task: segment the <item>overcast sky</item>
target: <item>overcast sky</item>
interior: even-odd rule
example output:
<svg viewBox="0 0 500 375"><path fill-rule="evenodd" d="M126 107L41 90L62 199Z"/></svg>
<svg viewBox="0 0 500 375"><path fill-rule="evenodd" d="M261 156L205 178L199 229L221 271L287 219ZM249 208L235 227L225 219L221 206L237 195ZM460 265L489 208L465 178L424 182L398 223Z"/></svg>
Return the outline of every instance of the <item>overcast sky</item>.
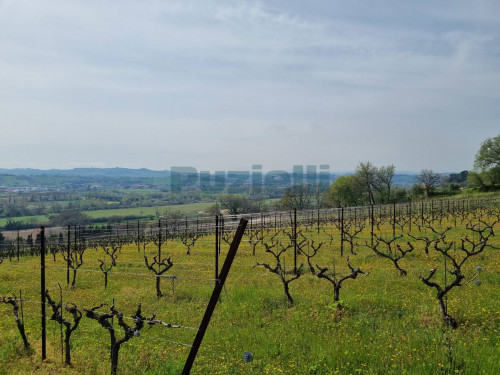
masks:
<svg viewBox="0 0 500 375"><path fill-rule="evenodd" d="M426 167L442 172L469 169L482 140L500 134L500 1L452 1L350 0L190 1L0 0L0 168L144 167L161 170L176 166L191 166L201 170L250 170L253 164L262 164L264 169L291 169L292 165L329 164L332 171L353 170L359 161L371 161L376 165L394 164L399 171L418 171Z"/></svg>

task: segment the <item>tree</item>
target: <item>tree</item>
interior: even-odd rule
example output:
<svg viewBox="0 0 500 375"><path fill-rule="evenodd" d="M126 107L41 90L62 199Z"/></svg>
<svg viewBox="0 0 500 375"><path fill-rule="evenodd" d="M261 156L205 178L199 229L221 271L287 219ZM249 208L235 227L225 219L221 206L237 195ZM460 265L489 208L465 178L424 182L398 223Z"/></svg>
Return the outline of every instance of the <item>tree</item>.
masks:
<svg viewBox="0 0 500 375"><path fill-rule="evenodd" d="M299 185L294 185L288 188L284 193L281 200L283 209L294 209L301 210L305 209L310 208L311 203L313 196L315 192L311 185L307 184L297 184Z"/></svg>
<svg viewBox="0 0 500 375"><path fill-rule="evenodd" d="M493 187L500 182L500 135L493 138L488 138L482 143L478 152L475 157L474 166L475 171L471 173L468 180L470 185L483 188Z"/></svg>
<svg viewBox="0 0 500 375"><path fill-rule="evenodd" d="M385 189L386 196L382 197L386 202L391 202L391 188L395 171L395 166L391 164L387 166L383 166L378 169L376 173L376 177L378 181L378 185L380 190L381 195L383 195Z"/></svg>
<svg viewBox="0 0 500 375"><path fill-rule="evenodd" d="M71 210L65 210L55 217L50 220L50 226L64 226L71 225L69 226L82 225L87 225L90 221L90 217L83 213L77 211Z"/></svg>
<svg viewBox="0 0 500 375"><path fill-rule="evenodd" d="M375 204L374 190L379 190L379 182L377 176L377 168L372 163L368 161L369 162L360 162L356 169L356 175L364 189L367 192L370 205L371 204Z"/></svg>
<svg viewBox="0 0 500 375"><path fill-rule="evenodd" d="M259 212L261 208L261 201L252 201L249 197L242 195L235 195L228 194L219 196L220 208L228 210L230 215L235 215L245 213L255 212Z"/></svg>
<svg viewBox="0 0 500 375"><path fill-rule="evenodd" d="M216 202L207 209L207 214L211 216L220 215L221 215L220 204Z"/></svg>
<svg viewBox="0 0 500 375"><path fill-rule="evenodd" d="M338 177L330 187L327 196L328 200L335 206L340 205L352 206L356 206L362 204L365 200L365 195L362 188L360 183L358 177L354 175L348 176L342 176Z"/></svg>
<svg viewBox="0 0 500 375"><path fill-rule="evenodd" d="M426 193L426 196L429 196L433 188L437 187L439 184L441 180L441 176L430 169L423 169L417 177L417 181L423 185Z"/></svg>
<svg viewBox="0 0 500 375"><path fill-rule="evenodd" d="M480 148L475 158L474 165L475 169L478 169L482 171L486 171L492 168L500 168L500 135L493 138L488 138L482 143Z"/></svg>

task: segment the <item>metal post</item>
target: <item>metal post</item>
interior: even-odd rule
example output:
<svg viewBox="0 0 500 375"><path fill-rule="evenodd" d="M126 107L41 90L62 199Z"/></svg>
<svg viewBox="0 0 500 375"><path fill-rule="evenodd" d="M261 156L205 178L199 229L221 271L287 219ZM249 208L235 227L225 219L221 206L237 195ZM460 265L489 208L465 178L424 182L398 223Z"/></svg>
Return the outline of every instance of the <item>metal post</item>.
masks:
<svg viewBox="0 0 500 375"><path fill-rule="evenodd" d="M76 251L77 247L77 228L78 227L74 226L74 251Z"/></svg>
<svg viewBox="0 0 500 375"><path fill-rule="evenodd" d="M222 224L221 225L221 221L219 221L219 223L221 226L220 230L219 231L219 254L221 254L221 248L222 238L226 230L225 225L225 220L223 216L221 216L221 217L219 220L222 220Z"/></svg>
<svg viewBox="0 0 500 375"><path fill-rule="evenodd" d="M185 364L182 374L187 375L189 374L204 336L209 324L222 290L242 238L248 221L247 219L241 218L239 225L237 229L218 279L219 281L214 289L206 310L198 331Z"/></svg>
<svg viewBox="0 0 500 375"><path fill-rule="evenodd" d="M375 205L371 204L371 246L373 249L374 235L374 206Z"/></svg>
<svg viewBox="0 0 500 375"><path fill-rule="evenodd" d="M67 285L69 285L70 281L70 241L70 227L68 224L67 231L67 276Z"/></svg>
<svg viewBox="0 0 500 375"><path fill-rule="evenodd" d="M411 234L412 226L412 205L411 198L409 198L409 231Z"/></svg>
<svg viewBox="0 0 500 375"><path fill-rule="evenodd" d="M341 256L343 256L344 244L344 208L342 205L341 210Z"/></svg>
<svg viewBox="0 0 500 375"><path fill-rule="evenodd" d="M297 273L297 210L298 209L294 208L294 228L293 232L294 242L294 272Z"/></svg>
<svg viewBox="0 0 500 375"><path fill-rule="evenodd" d="M396 219L396 204L397 203L393 202L393 226L392 224L393 228L393 237L395 237L395 233Z"/></svg>
<svg viewBox="0 0 500 375"><path fill-rule="evenodd" d="M42 328L41 337L42 341L41 345L42 355L42 360L46 360L46 308L45 279L45 230L44 226L41 226L41 255L40 259L41 283L41 313L42 321L41 319Z"/></svg>
<svg viewBox="0 0 500 375"><path fill-rule="evenodd" d="M19 262L20 258L20 243L19 228L17 231L17 259Z"/></svg>
<svg viewBox="0 0 500 375"><path fill-rule="evenodd" d="M320 231L320 210L318 207L317 216L317 232L319 235Z"/></svg>
<svg viewBox="0 0 500 375"><path fill-rule="evenodd" d="M423 228L424 222L424 203L422 200L421 205L421 224Z"/></svg>
<svg viewBox="0 0 500 375"><path fill-rule="evenodd" d="M158 261L161 262L161 245L162 241L161 236L161 218L158 222L159 229L158 246Z"/></svg>
<svg viewBox="0 0 500 375"><path fill-rule="evenodd" d="M215 217L215 226L216 224L215 233L215 280L216 278L215 284L215 288L217 285L218 274L218 270L219 264L218 266L219 260L219 218L217 214Z"/></svg>

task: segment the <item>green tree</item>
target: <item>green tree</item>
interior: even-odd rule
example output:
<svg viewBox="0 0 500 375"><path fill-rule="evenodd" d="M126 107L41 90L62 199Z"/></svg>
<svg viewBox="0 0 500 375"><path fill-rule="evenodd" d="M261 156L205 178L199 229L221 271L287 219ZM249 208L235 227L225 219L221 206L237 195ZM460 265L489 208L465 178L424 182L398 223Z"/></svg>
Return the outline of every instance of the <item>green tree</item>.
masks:
<svg viewBox="0 0 500 375"><path fill-rule="evenodd" d="M468 180L469 186L478 187L485 189L494 187L500 183L500 135L497 136L492 138L488 138L482 143L478 152L475 157L474 166L475 171L469 173Z"/></svg>
<svg viewBox="0 0 500 375"><path fill-rule="evenodd" d="M58 215L52 218L50 222L50 226L65 226L69 225L71 226L88 224L91 221L89 216L83 213L77 211L71 210L65 210Z"/></svg>
<svg viewBox="0 0 500 375"><path fill-rule="evenodd" d="M229 214L234 215L253 212L260 212L262 205L262 201L256 200L251 200L248 196L242 195L238 195L227 194L219 196L219 200L221 209L229 211Z"/></svg>
<svg viewBox="0 0 500 375"><path fill-rule="evenodd" d="M356 206L365 203L367 199L367 195L363 188L362 184L356 175L352 175L348 176L341 176L336 179L330 187L326 198L335 206L341 205L350 206Z"/></svg>
<svg viewBox="0 0 500 375"><path fill-rule="evenodd" d="M207 209L207 214L211 216L213 216L220 215L221 213L220 208L220 204L217 202L216 202Z"/></svg>

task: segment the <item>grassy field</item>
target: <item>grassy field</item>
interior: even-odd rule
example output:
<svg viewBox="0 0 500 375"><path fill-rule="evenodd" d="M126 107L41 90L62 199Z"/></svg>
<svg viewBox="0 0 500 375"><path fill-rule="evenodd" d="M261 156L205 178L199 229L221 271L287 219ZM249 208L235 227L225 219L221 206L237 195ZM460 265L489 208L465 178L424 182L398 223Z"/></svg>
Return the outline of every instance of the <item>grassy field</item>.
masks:
<svg viewBox="0 0 500 375"><path fill-rule="evenodd" d="M453 330L443 325L434 291L417 278L438 265L437 280L444 280L443 257L433 250L426 256L421 242L415 243L415 250L399 263L408 271L407 277L401 277L389 260L377 256L367 247L356 247L356 255L349 254L351 264L368 273L343 284L340 296L343 310L334 302L332 285L306 272L289 286L296 303L288 308L280 279L262 267L253 268L256 262L272 262L262 245L257 246L257 254L253 257L248 238L244 237L225 287L191 374L500 374L500 303L498 297L500 289L500 258L498 250L487 249L467 263L463 270L469 280L474 274L476 266L481 265L480 286L473 283L452 290L447 301L450 313L459 321L459 329ZM64 302L74 302L80 309L93 307L105 302L110 305L98 309L105 313L115 298L116 309L131 317L141 302L143 315L188 327L198 327L212 291L214 275L213 237L201 237L189 256L181 242L170 242L162 247L163 254L171 256L174 266L166 273L186 279L162 280L163 298L157 299L155 292L155 279L145 267L143 255L134 244L124 246L110 275L108 289L104 289L97 259L102 256L102 250L89 249L85 252L83 265L78 272L75 289L66 285L64 262L58 254L55 263L50 255L47 261L47 286L53 298L59 299L58 282L62 285ZM0 304L0 374L106 374L110 372L109 351L109 333L94 320L84 317L72 337L72 368L61 365L59 326L53 322L48 323L48 360L42 363L40 357L40 314L39 259L25 258L19 262L6 260L0 267L0 296L23 291L25 324L32 349L24 349L9 305ZM140 331L140 336L133 338L121 347L118 374L180 374L190 347L196 331L188 328L175 329L155 326ZM331 267L334 261L338 275L349 274L345 258L341 258L338 240L330 244L325 235L303 230L306 236L325 243L312 263ZM447 239L459 241L467 231L460 225L447 233ZM155 244L148 244L146 253L150 258L158 252ZM244 351L253 352L254 360L246 364L242 359ZM358 242L369 241L369 229L364 229ZM388 238L393 233L387 225L379 233ZM294 263L291 252L284 260L288 268ZM123 335L115 320L114 328L118 337ZM339 238L337 228L324 228ZM223 258L229 247L223 243ZM493 239L493 244L500 246L498 237ZM306 262L301 256L298 263Z"/></svg>
<svg viewBox="0 0 500 375"><path fill-rule="evenodd" d="M130 208L97 210L89 211L81 211L92 218L104 218L114 216L122 216L120 217L129 216L156 216L158 212L164 214L170 211L178 211L185 214L194 213L205 210L213 204L211 203L191 203L193 204L174 205Z"/></svg>
<svg viewBox="0 0 500 375"><path fill-rule="evenodd" d="M123 217L129 216L146 217L157 216L158 212L162 215L171 211L178 211L184 214L198 213L200 211L204 211L213 204L211 203L191 203L193 204L174 205L128 208L81 211L93 219L103 218L104 219L114 216ZM35 216L29 216L6 218L0 218L0 227L5 226L9 220L16 222L41 223L45 223L49 222L49 218L44 215L37 215Z"/></svg>
<svg viewBox="0 0 500 375"><path fill-rule="evenodd" d="M9 220L16 222L41 223L50 221L49 220L48 216L42 215L37 215L35 216L27 216L8 218L0 218L0 227L2 227L6 225Z"/></svg>

